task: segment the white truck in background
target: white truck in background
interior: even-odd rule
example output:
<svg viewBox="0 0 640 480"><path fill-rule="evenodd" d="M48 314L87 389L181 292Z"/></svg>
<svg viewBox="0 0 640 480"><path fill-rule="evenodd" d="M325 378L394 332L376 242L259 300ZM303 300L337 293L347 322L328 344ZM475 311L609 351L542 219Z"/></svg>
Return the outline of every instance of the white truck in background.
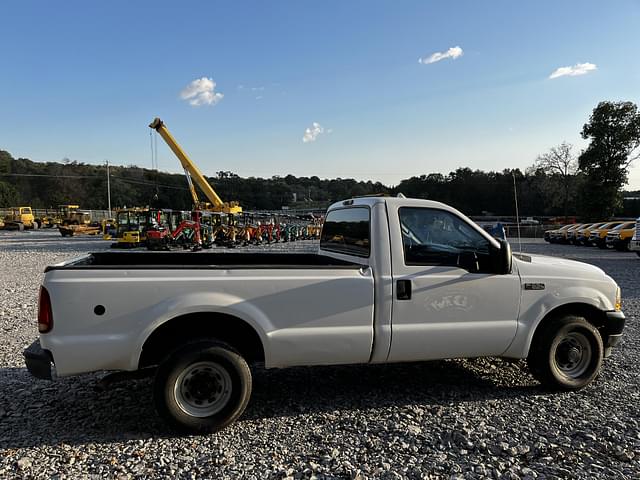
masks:
<svg viewBox="0 0 640 480"><path fill-rule="evenodd" d="M199 432L220 430L240 416L248 403L252 386L250 363L263 363L266 368L318 365L357 364L420 361L457 357L497 356L526 359L533 375L549 389L576 390L596 379L604 359L619 341L625 322L618 285L599 268L561 258L512 254L508 242L493 238L459 211L438 202L405 198L367 197L336 202L327 211L318 254L110 252L96 253L48 267L41 288L38 321L40 338L25 351L26 366L35 377L49 378L106 370L129 372L151 371L154 375L154 398L157 410L174 428Z"/></svg>
<svg viewBox="0 0 640 480"><path fill-rule="evenodd" d="M639 217L636 221L635 229L634 234L630 242L629 247L630 250L633 251L640 257L640 219Z"/></svg>

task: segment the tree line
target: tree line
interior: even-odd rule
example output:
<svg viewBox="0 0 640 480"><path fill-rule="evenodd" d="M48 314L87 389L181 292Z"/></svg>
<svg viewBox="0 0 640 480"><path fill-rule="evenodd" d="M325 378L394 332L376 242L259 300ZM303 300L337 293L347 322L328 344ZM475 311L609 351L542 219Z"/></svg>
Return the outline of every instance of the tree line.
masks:
<svg viewBox="0 0 640 480"><path fill-rule="evenodd" d="M524 216L579 216L585 219L596 219L614 216L635 216L640 214L640 200L623 201L622 187L626 184L630 164L637 157L640 144L640 115L635 104L628 102L600 102L580 134L591 143L576 157L571 144L563 143L542 154L524 172L519 169L508 169L498 172L459 168L447 174L433 173L407 178L394 187L377 182L348 179L322 179L318 177L274 176L270 178L242 177L227 171L221 171L207 179L224 200L237 201L247 210L280 210L283 206L291 208L323 208L332 202L353 196L402 193L408 197L431 199L447 203L470 215L514 215L514 185L517 190L520 213ZM66 160L62 162L34 162L28 159L12 157L8 152L0 150L0 207L22 204L38 208L49 208L64 204L78 204L85 209L107 209L107 167ZM174 174L133 166L110 166L111 206L116 207L149 205L165 208L190 209L192 202L183 174ZM629 197L640 197L640 192L628 192Z"/></svg>

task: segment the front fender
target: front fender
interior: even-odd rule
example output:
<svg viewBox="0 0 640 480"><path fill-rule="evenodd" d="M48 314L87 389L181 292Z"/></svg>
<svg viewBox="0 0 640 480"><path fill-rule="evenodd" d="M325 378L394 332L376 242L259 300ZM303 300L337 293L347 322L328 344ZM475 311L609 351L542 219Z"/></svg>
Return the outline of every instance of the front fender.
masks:
<svg viewBox="0 0 640 480"><path fill-rule="evenodd" d="M541 322L549 315L561 308L575 304L577 310L580 305L592 307L601 311L607 311L614 310L614 306L611 300L616 295L607 295L601 289L583 286L565 287L560 290L552 289L537 297L533 297L536 291L523 291L523 299L518 324L517 334L509 348L503 353L503 357L520 358L526 358L528 354L535 331Z"/></svg>

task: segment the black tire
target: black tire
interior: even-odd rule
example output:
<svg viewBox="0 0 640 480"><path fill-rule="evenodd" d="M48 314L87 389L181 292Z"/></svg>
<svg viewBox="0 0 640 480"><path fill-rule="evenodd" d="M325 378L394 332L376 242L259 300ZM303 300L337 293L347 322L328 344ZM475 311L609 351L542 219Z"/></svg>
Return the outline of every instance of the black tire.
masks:
<svg viewBox="0 0 640 480"><path fill-rule="evenodd" d="M638 251L635 252L637 255L638 256L640 257L640 251Z"/></svg>
<svg viewBox="0 0 640 480"><path fill-rule="evenodd" d="M584 318L576 315L567 315L555 319L543 326L541 330L535 334L527 360L530 370L534 376L544 387L554 390L578 390L588 385L598 376L603 361L604 351L603 342L599 331Z"/></svg>
<svg viewBox="0 0 640 480"><path fill-rule="evenodd" d="M250 370L244 358L230 346L224 343L212 339L189 342L176 349L158 368L154 382L154 400L157 411L173 428L184 432L205 433L218 431L233 423L244 411L250 398L252 387L252 378Z"/></svg>
<svg viewBox="0 0 640 480"><path fill-rule="evenodd" d="M622 252L630 251L629 245L630 247L630 241L621 241L615 245L615 250Z"/></svg>

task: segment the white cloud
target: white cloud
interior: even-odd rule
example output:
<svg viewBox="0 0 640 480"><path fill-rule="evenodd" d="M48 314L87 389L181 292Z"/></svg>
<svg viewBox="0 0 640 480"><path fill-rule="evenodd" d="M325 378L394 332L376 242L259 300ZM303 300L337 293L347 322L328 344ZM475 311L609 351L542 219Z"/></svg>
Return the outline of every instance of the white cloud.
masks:
<svg viewBox="0 0 640 480"><path fill-rule="evenodd" d="M303 143L315 142L317 138L320 134L325 133L325 129L317 122L313 122L311 127L306 128L302 139Z"/></svg>
<svg viewBox="0 0 640 480"><path fill-rule="evenodd" d="M584 75L588 73L597 69L596 65L592 63L580 63L573 66L560 67L558 68L550 74L549 79L553 79L565 76L575 76Z"/></svg>
<svg viewBox="0 0 640 480"><path fill-rule="evenodd" d="M449 48L446 52L436 52L432 54L427 57L420 57L417 61L421 64L431 64L448 58L455 59L463 55L463 49L458 46Z"/></svg>
<svg viewBox="0 0 640 480"><path fill-rule="evenodd" d="M216 82L214 82L212 78L203 77L193 81L180 92L180 98L189 102L190 105L197 107L197 106L208 105L212 106L219 102L225 96L221 93L215 92Z"/></svg>

